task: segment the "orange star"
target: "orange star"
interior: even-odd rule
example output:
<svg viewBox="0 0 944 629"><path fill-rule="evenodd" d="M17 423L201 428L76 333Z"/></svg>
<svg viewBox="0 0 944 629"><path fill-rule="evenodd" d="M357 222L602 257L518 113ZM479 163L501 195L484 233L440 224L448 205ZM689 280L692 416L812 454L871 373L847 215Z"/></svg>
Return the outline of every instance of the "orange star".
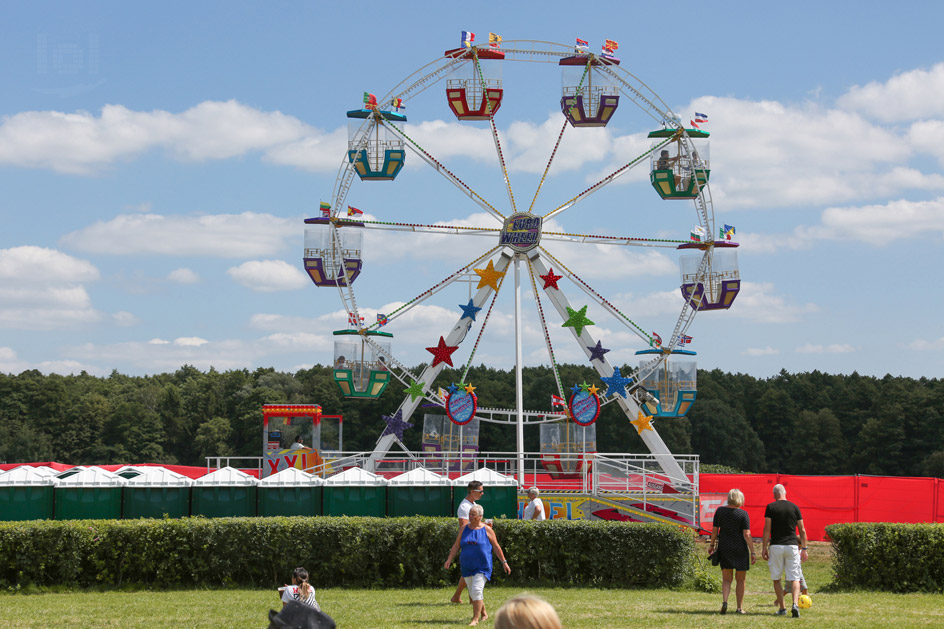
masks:
<svg viewBox="0 0 944 629"><path fill-rule="evenodd" d="M496 271L492 260L489 260L486 269L473 269L480 277L480 278L477 288L481 288L485 286L490 286L493 290L498 291L498 280L503 277L506 273Z"/></svg>
<svg viewBox="0 0 944 629"><path fill-rule="evenodd" d="M631 423L636 427L638 435L644 430L655 430L651 425L653 417L644 415L641 411L639 411L637 420L632 420Z"/></svg>
<svg viewBox="0 0 944 629"><path fill-rule="evenodd" d="M471 394L475 391L476 387L475 387L470 383L464 387L465 391L469 394Z"/></svg>
<svg viewBox="0 0 944 629"><path fill-rule="evenodd" d="M592 395L596 395L599 390L595 385L591 384L587 390L587 392L591 394Z"/></svg>

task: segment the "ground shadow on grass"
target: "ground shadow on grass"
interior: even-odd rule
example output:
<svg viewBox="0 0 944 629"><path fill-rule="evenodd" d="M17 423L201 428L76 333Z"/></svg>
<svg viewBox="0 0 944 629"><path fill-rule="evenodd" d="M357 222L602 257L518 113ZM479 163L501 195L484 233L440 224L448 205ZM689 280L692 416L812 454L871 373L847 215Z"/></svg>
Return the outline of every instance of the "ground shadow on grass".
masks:
<svg viewBox="0 0 944 629"><path fill-rule="evenodd" d="M658 608L651 610L655 613L677 615L675 614L693 616L716 616L720 615L717 607L710 609L698 610L670 608ZM733 610L728 613L734 616Z"/></svg>

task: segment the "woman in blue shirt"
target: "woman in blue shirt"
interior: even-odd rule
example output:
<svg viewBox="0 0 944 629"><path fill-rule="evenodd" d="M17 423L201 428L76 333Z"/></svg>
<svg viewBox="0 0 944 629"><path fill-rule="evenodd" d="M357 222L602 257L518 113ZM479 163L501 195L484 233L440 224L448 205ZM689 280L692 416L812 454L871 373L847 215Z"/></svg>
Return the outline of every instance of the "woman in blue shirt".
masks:
<svg viewBox="0 0 944 629"><path fill-rule="evenodd" d="M483 522L483 507L477 504L472 506L469 515L469 522L462 527L443 567L448 570L457 553L461 550L460 559L461 573L466 582L469 591L473 614L470 626L474 626L488 618L484 602L484 583L492 577L492 553L494 549L502 563L506 574L511 574L511 569L492 529Z"/></svg>

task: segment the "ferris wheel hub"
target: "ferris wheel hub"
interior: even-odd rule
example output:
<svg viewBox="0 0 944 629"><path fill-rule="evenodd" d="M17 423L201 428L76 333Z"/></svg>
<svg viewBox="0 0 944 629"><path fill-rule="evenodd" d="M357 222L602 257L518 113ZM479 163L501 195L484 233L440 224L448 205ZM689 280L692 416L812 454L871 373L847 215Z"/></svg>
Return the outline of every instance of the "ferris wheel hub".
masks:
<svg viewBox="0 0 944 629"><path fill-rule="evenodd" d="M500 246L505 246L517 253L525 253L537 247L540 243L541 233L543 220L541 216L525 212L518 212L507 217L500 232L499 242Z"/></svg>

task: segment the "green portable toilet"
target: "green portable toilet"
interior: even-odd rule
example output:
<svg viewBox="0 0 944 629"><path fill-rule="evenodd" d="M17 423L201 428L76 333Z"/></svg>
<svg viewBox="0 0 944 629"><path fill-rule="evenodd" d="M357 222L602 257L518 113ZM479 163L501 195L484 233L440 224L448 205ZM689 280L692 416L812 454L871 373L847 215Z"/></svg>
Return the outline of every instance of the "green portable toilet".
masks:
<svg viewBox="0 0 944 629"><path fill-rule="evenodd" d="M191 489L191 514L195 516L202 515L208 517L243 517L256 515L256 493L258 482L257 478L231 467L226 467L194 480Z"/></svg>
<svg viewBox="0 0 944 629"><path fill-rule="evenodd" d="M452 482L447 478L436 474L424 468L417 468L390 479L387 488L387 499L386 516L391 517L422 516L443 517L454 516L455 511L452 507Z"/></svg>
<svg viewBox="0 0 944 629"><path fill-rule="evenodd" d="M145 467L141 467L126 465L115 470L114 473L128 480L136 477L142 474L147 468Z"/></svg>
<svg viewBox="0 0 944 629"><path fill-rule="evenodd" d="M60 475L55 491L55 520L73 519L121 519L122 488L127 480L101 468L92 466L70 474Z"/></svg>
<svg viewBox="0 0 944 629"><path fill-rule="evenodd" d="M475 502L483 506L485 519L502 518L517 519L518 507L518 483L514 477L506 476L484 467L462 476L453 481L453 508L452 515L454 516L460 504L467 494L467 486L470 481L482 481L485 491L484 496Z"/></svg>
<svg viewBox="0 0 944 629"><path fill-rule="evenodd" d="M50 519L54 518L54 490L58 481L55 477L55 472L47 467L38 468L24 465L0 474L0 520L11 521Z"/></svg>
<svg viewBox="0 0 944 629"><path fill-rule="evenodd" d="M182 518L190 515L190 492L193 481L188 477L162 467L135 468L136 474L128 478L123 488L123 515L124 519L147 518L162 518L166 516L172 518ZM130 470L117 470L118 475L130 474Z"/></svg>
<svg viewBox="0 0 944 629"><path fill-rule="evenodd" d="M261 516L313 516L322 514L322 490L323 480L295 467L289 467L260 481L257 490L257 513Z"/></svg>
<svg viewBox="0 0 944 629"><path fill-rule="evenodd" d="M89 468L85 466L75 466L64 471L56 472L56 478L61 480L69 477Z"/></svg>
<svg viewBox="0 0 944 629"><path fill-rule="evenodd" d="M386 510L386 486L388 481L382 477L360 468L351 468L324 480L323 490L323 514L333 516L363 516L384 517Z"/></svg>

